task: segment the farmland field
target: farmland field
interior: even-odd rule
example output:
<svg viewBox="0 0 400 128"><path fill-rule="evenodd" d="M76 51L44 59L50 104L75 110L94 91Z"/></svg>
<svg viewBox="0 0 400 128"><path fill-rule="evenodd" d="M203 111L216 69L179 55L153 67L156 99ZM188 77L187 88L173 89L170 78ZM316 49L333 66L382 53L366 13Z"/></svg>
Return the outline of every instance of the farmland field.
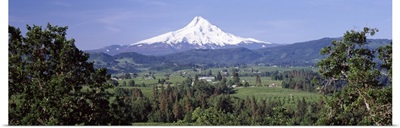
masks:
<svg viewBox="0 0 400 128"><path fill-rule="evenodd" d="M141 68L142 72L138 74L134 79L136 86L132 88L139 88L145 96L151 96L152 90L152 86L158 84L158 79L164 79L168 82L173 86L180 83L188 78L193 78L197 74L207 74L211 71L212 75L215 76L219 72L224 70L229 72L232 69L237 69L239 74L254 74L254 72L271 72L276 71L281 72L293 70L299 70L303 69L316 71L316 68L306 67L277 67L271 66L267 67L261 66L247 66L249 67L223 68L197 69L188 69L176 71L175 72L169 71L158 72L156 71L150 71L146 68ZM283 88L281 87L282 81L280 80L274 80L270 77L261 77L261 87L253 87L256 83L256 76L243 76L239 79L244 85L244 82L248 82L251 87L244 87L235 88L236 93L232 95L237 97L242 98L250 97L254 95L257 99L288 99L289 97L296 98L303 98L303 97L307 100L316 100L320 99L321 95L315 93ZM119 85L122 85L124 81L127 85L131 79L123 79L118 81ZM232 80L232 77L229 75L224 77L228 80L226 81ZM268 87L271 85L275 85L277 87ZM142 83L146 85L146 87L142 87ZM130 88L128 84L125 88ZM168 84L164 84L165 88ZM212 84L212 82L209 83Z"/></svg>
<svg viewBox="0 0 400 128"><path fill-rule="evenodd" d="M320 99L322 95L315 93L306 92L302 91L298 91L293 89L280 88L262 87L248 87L244 88L239 88L235 89L237 90L235 94L232 95L243 99L244 99L247 97L251 97L253 96L258 99L278 99L283 100L284 98L287 99L291 97L295 99L299 98L300 99L304 98L309 101L312 101Z"/></svg>
<svg viewBox="0 0 400 128"><path fill-rule="evenodd" d="M215 76L219 72L224 70L229 72L230 70L235 68L222 68L198 69L189 69L181 70L173 72L174 71L150 71L149 69L145 68L139 68L142 72L138 73L137 77L133 79L135 81L136 85L140 85L144 83L146 85L154 85L158 84L158 80L161 79L165 79L166 81L171 83L171 86L175 86L177 83L181 83L183 81L188 78L192 78L197 74L207 74L210 70L213 76ZM270 72L277 71L281 72L295 70L300 70L302 69L316 71L317 69L316 68L308 67L277 67L271 66L267 67L261 66L249 66L247 67L240 67L242 68L236 67L236 70L237 68L239 74L254 74L254 73L250 71L265 72ZM261 77L261 84L264 86L268 86L272 84L274 84L278 86L281 86L281 81L277 80L272 80L271 77ZM244 85L245 80L246 81L251 85L255 85L256 81L256 80L255 76L243 76L239 78ZM119 84L122 85L124 81L128 84L129 80L125 79L121 80L118 80ZM228 78L227 79L227 81L231 80L231 77L229 75L224 77ZM154 76L155 77L148 77L150 76ZM151 75L149 73L151 72Z"/></svg>

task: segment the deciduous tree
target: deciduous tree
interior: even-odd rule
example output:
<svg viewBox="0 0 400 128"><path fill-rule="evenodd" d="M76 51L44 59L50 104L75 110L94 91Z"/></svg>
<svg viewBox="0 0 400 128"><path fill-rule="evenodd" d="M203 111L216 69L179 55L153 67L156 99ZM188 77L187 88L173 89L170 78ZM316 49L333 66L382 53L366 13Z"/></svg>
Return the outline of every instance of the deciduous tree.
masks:
<svg viewBox="0 0 400 128"><path fill-rule="evenodd" d="M92 62L87 62L89 55L78 49L74 44L75 40L66 38L66 34L67 27L59 27L48 24L46 28L33 25L33 27L27 25L27 31L26 36L22 36L20 29L9 26L9 86L9 125L74 125L79 124L92 125L97 124L106 125L110 123L112 116L110 113L109 99L111 94L105 90L113 86L106 81L111 78L107 73L106 69L95 69Z"/></svg>
<svg viewBox="0 0 400 128"><path fill-rule="evenodd" d="M329 86L332 82L339 81L345 81L345 86L326 100L328 111L318 122L322 124L337 125L391 125L391 101L391 87L380 84L377 78L381 74L379 70L375 68L377 64L374 61L375 55L374 57L375 50L368 49L365 45L369 43L366 36L372 36L379 30L375 29L365 28L361 31L356 31L352 30L345 33L342 40L336 41L332 41L332 45L324 48L321 50L321 54L329 56L318 63L320 69L319 71L323 78L327 80L325 86ZM384 58L390 58L391 54L389 50L381 50L382 56L387 56ZM390 61L386 59L383 66L391 67Z"/></svg>

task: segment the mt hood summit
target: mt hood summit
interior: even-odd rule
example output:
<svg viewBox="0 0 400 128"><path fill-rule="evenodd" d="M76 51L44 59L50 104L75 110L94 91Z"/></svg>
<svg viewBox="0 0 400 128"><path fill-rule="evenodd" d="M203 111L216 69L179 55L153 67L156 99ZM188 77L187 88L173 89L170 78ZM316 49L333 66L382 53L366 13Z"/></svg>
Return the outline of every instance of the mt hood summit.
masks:
<svg viewBox="0 0 400 128"><path fill-rule="evenodd" d="M162 55L195 49L214 49L231 48L242 47L252 49L257 49L266 47L277 46L271 43L258 40L251 38L247 38L239 37L229 33L226 33L216 26L212 24L205 19L199 16L197 16L187 25L184 28L157 36L134 43L130 45L116 45L108 46L104 48L95 50L90 50L96 52L101 52L112 55L118 54L124 52L135 52L147 55Z"/></svg>

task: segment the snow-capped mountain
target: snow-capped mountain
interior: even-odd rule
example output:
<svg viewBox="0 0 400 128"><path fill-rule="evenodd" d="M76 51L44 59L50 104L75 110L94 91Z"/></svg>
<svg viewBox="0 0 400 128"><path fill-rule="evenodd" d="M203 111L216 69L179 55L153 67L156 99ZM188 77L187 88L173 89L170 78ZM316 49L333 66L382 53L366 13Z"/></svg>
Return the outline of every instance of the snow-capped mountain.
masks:
<svg viewBox="0 0 400 128"><path fill-rule="evenodd" d="M124 52L137 52L142 54L151 55L160 55L167 54L194 49L213 49L230 48L243 47L251 49L257 49L267 47L276 46L277 44L262 41L251 38L245 38L234 35L223 31L219 28L200 16L196 16L191 22L181 29L163 34L128 45L115 45L103 48L95 51L101 51L108 54L113 55Z"/></svg>
<svg viewBox="0 0 400 128"><path fill-rule="evenodd" d="M212 24L205 19L199 16L197 16L185 27L176 31L166 33L152 38L140 41L131 45L149 44L160 43L165 43L171 45L175 45L181 43L186 43L199 46L210 45L224 46L227 45L237 45L241 43L253 43L272 44L268 42L265 42L250 38L245 38L239 37L229 33L226 33L216 26Z"/></svg>

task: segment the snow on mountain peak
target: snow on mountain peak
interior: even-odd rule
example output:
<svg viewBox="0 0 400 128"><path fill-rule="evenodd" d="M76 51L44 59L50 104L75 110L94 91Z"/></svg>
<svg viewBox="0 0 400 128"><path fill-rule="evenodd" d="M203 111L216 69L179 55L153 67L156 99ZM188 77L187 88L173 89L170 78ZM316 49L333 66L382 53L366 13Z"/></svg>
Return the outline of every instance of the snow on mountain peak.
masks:
<svg viewBox="0 0 400 128"><path fill-rule="evenodd" d="M211 24L205 19L200 16L196 16L187 26L188 27L203 26L210 26Z"/></svg>
<svg viewBox="0 0 400 128"><path fill-rule="evenodd" d="M196 16L188 25L184 27L184 30L191 30L193 31L200 30L200 32L207 31L207 30L210 31L220 31L220 29L214 25L213 26L210 22L203 18L199 16Z"/></svg>
<svg viewBox="0 0 400 128"><path fill-rule="evenodd" d="M155 37L140 41L131 45L149 44L160 43L166 43L170 45L181 43L187 43L195 45L204 46L202 45L212 44L221 46L228 45L236 45L240 43L254 43L252 42L270 44L272 43L260 41L252 38L244 38L236 36L232 34L223 32L221 29L214 25L213 25L205 19L200 16L196 16L190 23L183 28L176 31L166 33Z"/></svg>

